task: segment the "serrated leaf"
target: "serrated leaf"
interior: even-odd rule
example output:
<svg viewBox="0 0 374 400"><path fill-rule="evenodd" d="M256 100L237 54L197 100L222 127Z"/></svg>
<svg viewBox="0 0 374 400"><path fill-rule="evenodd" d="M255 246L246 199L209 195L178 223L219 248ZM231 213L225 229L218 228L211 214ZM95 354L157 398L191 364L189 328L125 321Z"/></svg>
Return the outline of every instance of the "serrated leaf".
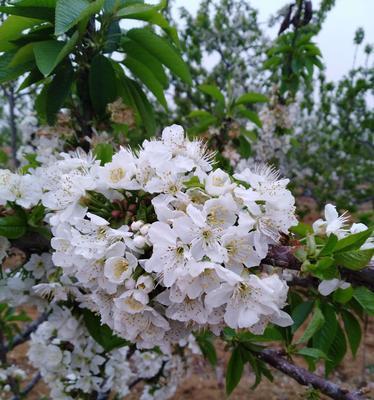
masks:
<svg viewBox="0 0 374 400"><path fill-rule="evenodd" d="M136 108L141 118L143 124L149 136L153 135L156 129L156 124L154 115L154 111L152 107L147 98L143 92L140 86L134 81L130 79L126 79L125 84L130 93Z"/></svg>
<svg viewBox="0 0 374 400"><path fill-rule="evenodd" d="M148 67L137 60L133 58L128 56L123 62L126 67L138 78L142 81L155 96L162 106L167 110L167 103L164 95L162 86L155 77L152 71Z"/></svg>
<svg viewBox="0 0 374 400"><path fill-rule="evenodd" d="M90 2L87 0L58 0L56 4L55 23L55 34L58 35L62 34L66 32L75 25L82 20L89 17L95 13L99 12L104 3L104 0L97 0Z"/></svg>
<svg viewBox="0 0 374 400"><path fill-rule="evenodd" d="M0 12L5 13L3 14L13 15L31 18L42 20L45 20L53 22L54 20L54 10L51 8L33 6L27 7L11 6L0 6Z"/></svg>
<svg viewBox="0 0 374 400"><path fill-rule="evenodd" d="M112 145L108 143L100 143L95 146L94 153L96 157L96 159L100 160L100 163L102 166L109 162L111 162L114 151Z"/></svg>
<svg viewBox="0 0 374 400"><path fill-rule="evenodd" d="M349 287L345 289L339 288L333 293L333 300L339 303L344 304L351 300L351 299L353 296L353 290L352 286L349 286Z"/></svg>
<svg viewBox="0 0 374 400"><path fill-rule="evenodd" d="M244 365L240 349L241 348L237 347L233 350L227 367L226 376L226 392L229 396L235 388L239 383L243 372Z"/></svg>
<svg viewBox="0 0 374 400"><path fill-rule="evenodd" d="M246 118L252 122L256 125L261 128L262 127L262 123L257 113L251 110L245 109L240 109L238 112L239 115Z"/></svg>
<svg viewBox="0 0 374 400"><path fill-rule="evenodd" d="M44 76L48 76L53 70L56 66L57 61L60 53L64 47L66 43L59 41L50 40L34 43L33 48L37 67L38 67L40 71Z"/></svg>
<svg viewBox="0 0 374 400"><path fill-rule="evenodd" d="M355 300L359 303L366 313L372 316L374 316L374 292L365 287L356 287L354 290L353 296Z"/></svg>
<svg viewBox="0 0 374 400"><path fill-rule="evenodd" d="M114 101L118 97L117 82L115 72L109 59L101 55L97 55L92 59L89 77L89 88L91 101L95 111L99 114L105 114L106 110L107 104Z"/></svg>
<svg viewBox="0 0 374 400"><path fill-rule="evenodd" d="M346 236L345 238L339 240L336 245L334 249L334 252L339 252L351 250L359 249L373 233L373 228L368 228L367 230Z"/></svg>
<svg viewBox="0 0 374 400"><path fill-rule="evenodd" d="M124 51L129 55L134 58L138 60L151 69L153 73L156 78L165 89L168 85L168 80L163 67L159 60L145 49L132 40L128 39L129 40L123 40L121 46Z"/></svg>
<svg viewBox="0 0 374 400"><path fill-rule="evenodd" d="M353 270L360 270L364 268L368 265L374 254L374 249L366 249L364 250L352 250L344 252L335 253L334 258L337 264L346 268Z"/></svg>
<svg viewBox="0 0 374 400"><path fill-rule="evenodd" d="M23 236L26 232L27 227L26 222L24 219L18 216L14 215L15 216L8 216L0 218L0 236L3 236L9 239L17 239Z"/></svg>
<svg viewBox="0 0 374 400"><path fill-rule="evenodd" d="M292 311L291 316L294 322L292 326L291 327L291 332L294 333L303 323L311 312L313 308L314 304L314 301L307 301L302 303L301 303L295 307Z"/></svg>
<svg viewBox="0 0 374 400"><path fill-rule="evenodd" d="M314 348L302 348L297 351L296 354L304 356L311 357L315 359L328 359L327 355L322 351L320 349Z"/></svg>
<svg viewBox="0 0 374 400"><path fill-rule="evenodd" d="M248 104L259 103L268 102L269 100L267 97L259 93L251 92L244 94L235 100L235 105Z"/></svg>
<svg viewBox="0 0 374 400"><path fill-rule="evenodd" d="M346 339L343 330L338 323L335 336L327 354L329 359L325 363L325 372L326 376L330 374L330 372L338 366L343 359L346 353L347 349Z"/></svg>
<svg viewBox="0 0 374 400"><path fill-rule="evenodd" d="M360 324L353 314L346 310L342 310L342 314L346 335L348 339L353 356L355 357L361 341L362 333Z"/></svg>
<svg viewBox="0 0 374 400"><path fill-rule="evenodd" d="M321 250L319 254L320 257L324 256L331 255L335 248L338 241L338 240L337 236L332 233L328 238L327 241L324 246Z"/></svg>
<svg viewBox="0 0 374 400"><path fill-rule="evenodd" d="M314 349L317 348L327 354L332 343L334 339L338 324L334 308L328 304L325 303L321 305L321 308L325 321L323 325L316 335L312 339Z"/></svg>
<svg viewBox="0 0 374 400"><path fill-rule="evenodd" d="M289 231L302 237L304 237L308 235L308 234L313 232L312 228L310 225L299 222L298 225L294 226L292 226Z"/></svg>
<svg viewBox="0 0 374 400"><path fill-rule="evenodd" d="M128 31L127 36L144 48L155 57L173 73L187 83L191 84L192 81L189 70L187 66L181 57L173 47L164 39L145 28L135 28Z"/></svg>
<svg viewBox="0 0 374 400"><path fill-rule="evenodd" d="M46 102L46 115L47 121L49 125L53 125L56 119L56 115L63 105L70 92L74 77L74 71L72 65L68 63L60 67L48 87Z"/></svg>
<svg viewBox="0 0 374 400"><path fill-rule="evenodd" d="M198 89L204 93L210 96L219 102L223 104L225 103L225 99L224 96L217 86L204 84L198 86Z"/></svg>
<svg viewBox="0 0 374 400"><path fill-rule="evenodd" d="M86 326L92 338L104 348L104 350L108 352L116 348L120 348L129 344L129 342L113 334L112 330L105 324L101 324L99 317L87 309L83 309L83 318Z"/></svg>
<svg viewBox="0 0 374 400"><path fill-rule="evenodd" d="M311 320L307 326L302 336L297 342L297 344L308 342L317 332L321 329L325 322L325 319L320 309L321 308L316 307L315 309Z"/></svg>

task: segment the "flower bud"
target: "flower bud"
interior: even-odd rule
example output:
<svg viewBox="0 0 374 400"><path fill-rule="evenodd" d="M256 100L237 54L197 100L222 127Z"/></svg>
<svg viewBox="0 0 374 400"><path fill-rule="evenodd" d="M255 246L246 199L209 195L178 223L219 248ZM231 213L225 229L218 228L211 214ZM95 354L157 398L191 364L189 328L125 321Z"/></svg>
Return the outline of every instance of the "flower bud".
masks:
<svg viewBox="0 0 374 400"><path fill-rule="evenodd" d="M131 230L134 231L134 232L139 230L144 224L144 222L140 220L136 221L134 221L131 225Z"/></svg>
<svg viewBox="0 0 374 400"><path fill-rule="evenodd" d="M144 237L139 235L134 238L133 242L136 247L140 249L144 248L145 244L146 246L146 241Z"/></svg>
<svg viewBox="0 0 374 400"><path fill-rule="evenodd" d="M140 232L143 236L147 235L150 227L150 224L145 224L140 228Z"/></svg>

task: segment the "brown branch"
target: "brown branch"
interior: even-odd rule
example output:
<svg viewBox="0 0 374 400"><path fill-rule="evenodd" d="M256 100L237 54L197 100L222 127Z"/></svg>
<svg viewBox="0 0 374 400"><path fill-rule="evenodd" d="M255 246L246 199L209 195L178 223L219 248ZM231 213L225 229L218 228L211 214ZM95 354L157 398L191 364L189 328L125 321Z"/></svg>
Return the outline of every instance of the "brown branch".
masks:
<svg viewBox="0 0 374 400"><path fill-rule="evenodd" d="M311 386L333 399L338 400L364 400L364 399L359 392L352 393L347 390L343 389L336 384L319 376L314 374L303 368L299 367L285 359L277 350L270 349L266 349L254 354L261 360L295 380L300 384L304 386Z"/></svg>
<svg viewBox="0 0 374 400"><path fill-rule="evenodd" d="M18 395L14 396L12 400L20 400L24 397L28 395L40 380L41 379L41 375L39 372L35 374L31 380L21 392L20 395Z"/></svg>
<svg viewBox="0 0 374 400"><path fill-rule="evenodd" d="M267 257L262 262L262 263L286 269L296 270L300 271L302 263L294 256L294 254L296 247L273 245L275 246L270 246ZM354 285L361 286L365 286L374 291L374 266L369 266L359 271L355 271L344 268L340 268L340 271L343 278Z"/></svg>

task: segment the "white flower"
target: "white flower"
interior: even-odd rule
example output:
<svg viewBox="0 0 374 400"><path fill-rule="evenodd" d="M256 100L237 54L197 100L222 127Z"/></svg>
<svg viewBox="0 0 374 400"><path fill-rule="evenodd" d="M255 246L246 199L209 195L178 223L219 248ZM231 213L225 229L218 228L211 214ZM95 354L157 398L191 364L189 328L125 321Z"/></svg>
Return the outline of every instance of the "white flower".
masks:
<svg viewBox="0 0 374 400"><path fill-rule="evenodd" d="M343 237L345 235L345 231L344 227L348 221L348 217L344 215L339 216L338 212L336 211L336 207L330 204L326 204L324 212L325 220L319 219L313 223L313 229L316 234L321 235L325 235L329 236L332 233L339 237Z"/></svg>
<svg viewBox="0 0 374 400"><path fill-rule="evenodd" d="M269 321L281 326L288 326L293 323L292 319L284 312L280 310L285 304L287 295L288 287L277 275L272 275L261 279L257 276L252 274L245 280L232 287L231 285L223 284L218 288L207 294L205 301L208 308L215 308L227 303L224 319L228 326L235 329L240 328L250 328L260 322L261 318L265 318Z"/></svg>
<svg viewBox="0 0 374 400"><path fill-rule="evenodd" d="M108 279L111 282L119 284L121 283L126 279L130 277L135 268L137 264L137 260L135 256L128 252L126 252L125 257L121 257L117 256L108 258L105 263L104 270L104 274Z"/></svg>
<svg viewBox="0 0 374 400"><path fill-rule="evenodd" d="M318 290L323 296L327 296L336 290L340 288L342 289L346 289L351 286L350 283L345 282L335 278L330 280L325 280L319 283Z"/></svg>
<svg viewBox="0 0 374 400"><path fill-rule="evenodd" d="M212 172L206 177L205 182L205 189L208 194L215 196L219 196L231 191L235 188L235 184L231 182L230 176L225 172L218 168Z"/></svg>
<svg viewBox="0 0 374 400"><path fill-rule="evenodd" d="M122 148L118 153L114 155L111 162L107 163L100 169L99 174L101 179L106 183L108 187L115 188L129 189L131 190L135 189L139 189L139 184L133 179L135 175L136 171L136 165L135 158L132 153Z"/></svg>

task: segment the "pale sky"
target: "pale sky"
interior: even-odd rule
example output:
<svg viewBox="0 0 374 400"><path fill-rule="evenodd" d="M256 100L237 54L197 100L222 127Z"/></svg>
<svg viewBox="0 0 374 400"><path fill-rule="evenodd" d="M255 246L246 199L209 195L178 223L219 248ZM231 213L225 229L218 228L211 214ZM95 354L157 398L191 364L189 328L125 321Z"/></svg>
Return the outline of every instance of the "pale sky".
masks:
<svg viewBox="0 0 374 400"><path fill-rule="evenodd" d="M353 59L354 51L353 41L354 33L358 27L363 27L365 31L365 38L364 43L374 43L374 0L336 0L336 5L329 14L320 34L317 38L317 42L321 50L326 66L326 72L328 79L334 80L338 79L351 68ZM284 5L291 3L291 0L248 0L253 6L259 10L259 22L266 22L271 14L273 14ZM200 1L198 0L175 0L175 8L183 6L191 12L196 12ZM268 35L272 38L276 37L278 26L276 29L268 31ZM358 62L364 58L359 57ZM363 50L360 53L362 57ZM316 0L312 1L316 4Z"/></svg>

